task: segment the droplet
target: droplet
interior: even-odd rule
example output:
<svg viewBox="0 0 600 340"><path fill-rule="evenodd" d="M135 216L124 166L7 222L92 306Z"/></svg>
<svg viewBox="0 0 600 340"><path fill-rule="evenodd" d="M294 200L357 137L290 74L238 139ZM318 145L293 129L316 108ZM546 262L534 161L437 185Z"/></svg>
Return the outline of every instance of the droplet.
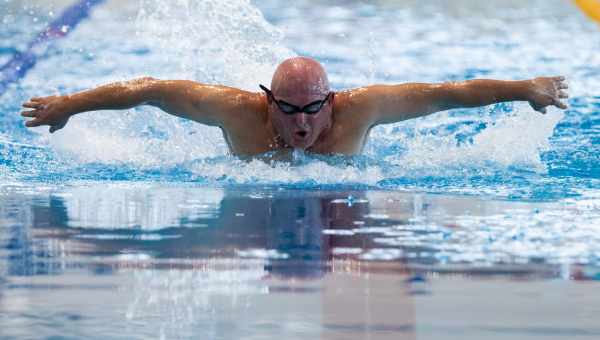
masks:
<svg viewBox="0 0 600 340"><path fill-rule="evenodd" d="M348 205L350 208L353 205L354 201L354 197L352 195L348 195L347 199Z"/></svg>

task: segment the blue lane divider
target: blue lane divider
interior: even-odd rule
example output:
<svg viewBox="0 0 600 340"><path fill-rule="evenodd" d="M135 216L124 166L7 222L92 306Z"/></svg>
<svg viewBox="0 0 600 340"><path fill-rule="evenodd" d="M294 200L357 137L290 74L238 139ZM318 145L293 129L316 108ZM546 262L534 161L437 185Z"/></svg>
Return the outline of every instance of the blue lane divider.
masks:
<svg viewBox="0 0 600 340"><path fill-rule="evenodd" d="M106 0L81 0L76 3L68 7L64 11L58 18L53 21L28 44L25 51L15 53L7 63L0 67L0 97L4 94L10 84L16 82L25 76L30 69L34 67L38 58L35 48L40 44L67 36L82 20L88 17L90 12L93 7L104 2Z"/></svg>

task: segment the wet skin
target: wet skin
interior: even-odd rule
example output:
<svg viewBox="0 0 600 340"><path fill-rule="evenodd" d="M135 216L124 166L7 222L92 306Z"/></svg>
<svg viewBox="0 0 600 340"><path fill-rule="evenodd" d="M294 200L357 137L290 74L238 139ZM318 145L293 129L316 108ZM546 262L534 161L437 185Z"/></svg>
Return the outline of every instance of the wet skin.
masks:
<svg viewBox="0 0 600 340"><path fill-rule="evenodd" d="M126 109L141 105L155 106L170 114L207 125L220 127L232 153L239 156L253 156L272 151L283 152L298 149L321 154L340 154L351 155L360 153L372 127L419 117L443 110L465 107L475 107L510 101L528 101L534 110L545 113L546 106L567 107L561 100L568 97L564 77L541 77L529 80L507 81L485 79L435 84L413 83L394 85L373 85L329 94L330 90L325 71L319 63L309 58L298 57L286 60L276 70L271 83L273 98L263 92L250 92L226 86L208 85L186 80L161 80L145 78L105 85L94 89L70 95L32 98L22 105L27 109L21 116L33 118L25 123L27 127L49 126L52 133L64 127L72 115L88 111ZM328 98L317 114L301 112L290 114L283 113L274 99L302 108L305 105Z"/></svg>

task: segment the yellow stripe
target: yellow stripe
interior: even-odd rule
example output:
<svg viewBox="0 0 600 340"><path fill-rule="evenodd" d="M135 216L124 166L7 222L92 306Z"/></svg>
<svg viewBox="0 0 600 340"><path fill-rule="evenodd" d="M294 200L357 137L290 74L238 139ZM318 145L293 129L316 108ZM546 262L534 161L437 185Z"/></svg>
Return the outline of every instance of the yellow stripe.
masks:
<svg viewBox="0 0 600 340"><path fill-rule="evenodd" d="M594 20L595 20L600 23L600 0L574 0L574 1L584 13Z"/></svg>

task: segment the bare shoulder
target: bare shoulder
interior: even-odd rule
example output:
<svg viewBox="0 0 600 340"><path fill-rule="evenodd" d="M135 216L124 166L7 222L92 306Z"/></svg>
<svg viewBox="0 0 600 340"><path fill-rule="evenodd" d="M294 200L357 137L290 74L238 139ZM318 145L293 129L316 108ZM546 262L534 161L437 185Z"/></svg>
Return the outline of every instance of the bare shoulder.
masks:
<svg viewBox="0 0 600 340"><path fill-rule="evenodd" d="M223 128L232 129L242 128L246 129L264 124L267 119L267 104L265 96L260 93L250 92L238 89L228 88L223 91L228 92L221 95L220 101L222 106L223 118Z"/></svg>
<svg viewBox="0 0 600 340"><path fill-rule="evenodd" d="M266 97L262 94L243 93L236 97L231 97L231 103L229 108L223 118L223 122L221 126L228 145L234 154L243 155L253 155L263 153L271 150L272 145L275 135L272 129L267 110L267 102Z"/></svg>
<svg viewBox="0 0 600 340"><path fill-rule="evenodd" d="M365 127L369 127L374 123L373 114L375 111L375 105L371 99L371 95L368 87L362 87L360 88L352 89L336 92L333 111L335 124L341 124L348 127L352 126L357 127L363 126Z"/></svg>
<svg viewBox="0 0 600 340"><path fill-rule="evenodd" d="M372 114L373 110L371 102L368 97L367 91L363 88L360 88L336 92L334 99L333 116L333 124L332 128L328 134L314 150L323 153L333 153L350 155L359 153L364 145L370 129L373 125Z"/></svg>

